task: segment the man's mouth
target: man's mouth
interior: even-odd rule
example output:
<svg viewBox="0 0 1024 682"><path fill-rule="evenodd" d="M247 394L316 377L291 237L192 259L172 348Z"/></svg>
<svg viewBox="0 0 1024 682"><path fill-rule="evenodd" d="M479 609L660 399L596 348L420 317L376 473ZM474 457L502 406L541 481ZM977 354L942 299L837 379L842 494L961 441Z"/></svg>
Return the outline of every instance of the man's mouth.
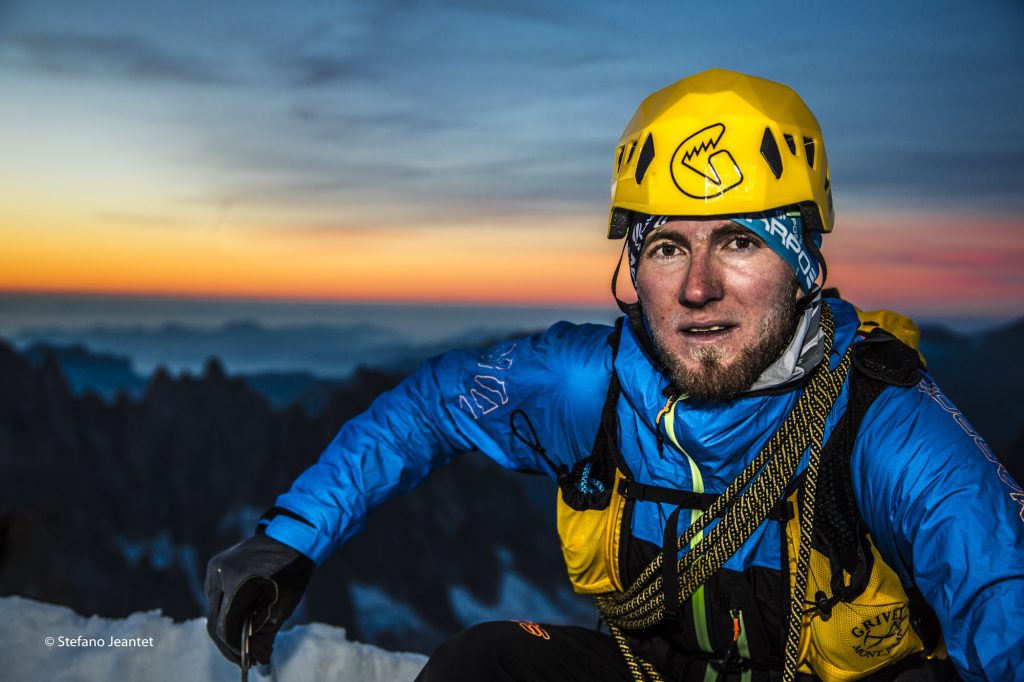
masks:
<svg viewBox="0 0 1024 682"><path fill-rule="evenodd" d="M680 328L680 332L688 338L695 339L710 340L723 337L736 328L735 325L727 324L711 324L709 325L693 325Z"/></svg>
<svg viewBox="0 0 1024 682"><path fill-rule="evenodd" d="M723 323L717 323L713 324L692 325L681 327L681 331L689 333L712 333L727 330L735 327L735 324Z"/></svg>

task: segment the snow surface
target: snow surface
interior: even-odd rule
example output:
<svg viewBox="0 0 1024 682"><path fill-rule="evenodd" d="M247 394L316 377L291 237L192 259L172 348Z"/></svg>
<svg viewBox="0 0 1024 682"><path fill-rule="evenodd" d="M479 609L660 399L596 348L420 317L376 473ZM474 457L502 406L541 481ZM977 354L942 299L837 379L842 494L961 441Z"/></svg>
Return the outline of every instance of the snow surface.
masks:
<svg viewBox="0 0 1024 682"><path fill-rule="evenodd" d="M205 618L178 623L156 611L135 613L123 620L81 616L69 609L16 596L0 598L0 679L11 682L46 680L57 682L143 680L147 682L197 682L237 680L240 676L238 667L225 660L207 636ZM277 637L272 665L250 671L249 680L360 682L399 682L413 680L427 660L420 654L390 652L368 645L346 641L344 629L321 624L295 626ZM111 640L152 640L152 647L118 645ZM71 647L72 641L84 644Z"/></svg>

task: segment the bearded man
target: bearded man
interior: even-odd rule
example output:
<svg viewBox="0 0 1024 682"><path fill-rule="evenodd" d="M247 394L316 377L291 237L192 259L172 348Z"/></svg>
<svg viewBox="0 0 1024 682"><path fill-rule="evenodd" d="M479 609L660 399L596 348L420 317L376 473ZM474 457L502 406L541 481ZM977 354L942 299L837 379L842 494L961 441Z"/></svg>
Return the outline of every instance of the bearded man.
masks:
<svg viewBox="0 0 1024 682"><path fill-rule="evenodd" d="M274 635L298 601L313 568L361 527L370 509L418 483L457 454L477 449L507 468L547 472L557 483L558 528L570 581L576 591L594 596L604 630L511 621L475 625L443 643L420 674L420 681L583 680L1020 679L1024 652L1024 495L921 367L914 324L892 313L863 313L823 288L826 265L818 246L835 224L828 163L819 123L798 95L786 86L742 74L712 69L655 92L640 105L614 151L609 237L623 238L638 302L619 302L624 314L615 326L557 324L542 334L480 352L454 351L432 360L342 428L325 452L262 519L256 535L211 559L207 579L210 635L228 658L239 661L244 622L251 622L253 655L269 661Z"/></svg>

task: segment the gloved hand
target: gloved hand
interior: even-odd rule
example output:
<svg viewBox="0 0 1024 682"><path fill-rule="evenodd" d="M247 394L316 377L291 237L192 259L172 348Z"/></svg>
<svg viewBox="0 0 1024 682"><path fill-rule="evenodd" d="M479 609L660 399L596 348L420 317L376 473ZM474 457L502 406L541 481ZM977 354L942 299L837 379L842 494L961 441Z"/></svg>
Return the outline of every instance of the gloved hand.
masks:
<svg viewBox="0 0 1024 682"><path fill-rule="evenodd" d="M254 613L251 645L252 657L258 664L270 663L274 639L281 626L298 604L311 576L314 562L298 551L265 535L255 535L215 556L208 562L205 589L208 601L207 628L211 637L223 655L237 665L241 659L240 649L243 623L247 614Z"/></svg>

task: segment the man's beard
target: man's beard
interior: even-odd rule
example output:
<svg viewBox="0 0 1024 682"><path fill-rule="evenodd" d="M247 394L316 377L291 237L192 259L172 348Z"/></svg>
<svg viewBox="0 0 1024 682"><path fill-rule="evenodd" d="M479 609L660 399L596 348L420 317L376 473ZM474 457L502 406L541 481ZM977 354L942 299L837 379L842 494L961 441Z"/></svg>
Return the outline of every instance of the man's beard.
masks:
<svg viewBox="0 0 1024 682"><path fill-rule="evenodd" d="M700 369L694 372L686 367L679 356L669 352L662 336L648 319L648 327L652 332L654 347L659 358L671 377L677 390L686 397L706 401L718 401L730 399L749 389L768 367L779 358L792 339L798 323L795 297L791 294L780 297L780 301L770 309L762 322L759 338L756 342L742 347L737 358L727 365L722 364L723 349L715 347L700 347L690 351L691 358L700 364Z"/></svg>

